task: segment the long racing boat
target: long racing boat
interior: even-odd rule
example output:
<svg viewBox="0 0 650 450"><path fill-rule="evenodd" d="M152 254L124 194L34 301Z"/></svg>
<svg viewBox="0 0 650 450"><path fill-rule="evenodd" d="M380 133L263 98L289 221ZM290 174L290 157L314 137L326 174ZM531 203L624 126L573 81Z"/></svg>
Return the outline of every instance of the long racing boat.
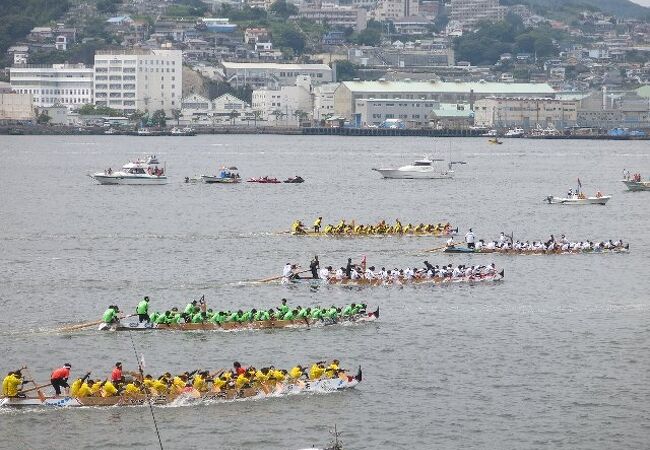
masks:
<svg viewBox="0 0 650 450"><path fill-rule="evenodd" d="M331 277L327 279L301 278L283 278L279 281L284 284L307 283L311 285L361 287L392 286L422 285L427 286L436 286L458 284L471 284L487 282L495 282L503 280L506 271L502 270L497 273L455 277L449 276L442 277L436 276L430 278L426 276L418 275L411 277L389 277L385 279L379 278L374 278L370 279L364 278L355 279Z"/></svg>
<svg viewBox="0 0 650 450"><path fill-rule="evenodd" d="M378 319L380 314L379 307L375 311L362 313L351 316L340 316L336 319L325 318L319 319L314 319L308 318L296 320L272 320L241 322L226 322L219 324L207 321L202 323L194 323L160 324L148 322L139 322L136 317L130 320L126 319L122 319L116 323L101 323L97 330L104 331L166 330L171 331L232 331L247 330L293 328L303 328L320 327L346 323L361 323L374 321Z"/></svg>
<svg viewBox="0 0 650 450"><path fill-rule="evenodd" d="M624 245L626 246L613 248L585 249L572 249L568 250L556 249L550 249L546 250L540 249L532 249L496 248L492 249L484 248L469 248L465 246L454 246L448 247L443 250L444 253L477 253L494 254L517 255L549 255L553 254L557 255L562 254L590 254L613 253L629 253L629 244Z"/></svg>
<svg viewBox="0 0 650 450"><path fill-rule="evenodd" d="M271 381L242 388L221 389L213 388L208 392L201 392L191 387L187 387L180 394L150 395L141 394L129 395L125 394L107 397L80 397L43 395L39 396L11 397L0 397L0 407L44 407L48 408L69 407L133 406L150 404L177 406L200 404L246 399L261 399L306 393L327 393L355 388L362 380L362 372L360 366L357 373L354 377L341 372L336 378L324 378L316 380L295 380L280 382Z"/></svg>
<svg viewBox="0 0 650 450"><path fill-rule="evenodd" d="M349 231L339 232L334 231L330 232L320 231L322 232L304 231L290 231L289 233L294 236L319 237L343 237L347 238L354 237L402 237L406 236L425 237L445 237L457 235L458 231L458 227L454 229L439 231L412 231L397 233L393 232L387 233L370 233Z"/></svg>

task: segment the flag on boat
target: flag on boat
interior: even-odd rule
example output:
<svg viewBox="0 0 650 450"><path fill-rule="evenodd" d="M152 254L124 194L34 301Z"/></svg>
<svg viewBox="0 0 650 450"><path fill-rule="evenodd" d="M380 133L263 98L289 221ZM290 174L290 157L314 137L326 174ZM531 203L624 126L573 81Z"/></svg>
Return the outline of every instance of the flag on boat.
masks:
<svg viewBox="0 0 650 450"><path fill-rule="evenodd" d="M143 369L145 368L145 363L144 354L142 354L140 360L140 368Z"/></svg>
<svg viewBox="0 0 650 450"><path fill-rule="evenodd" d="M581 188L582 186L580 179L578 177L577 181L578 183L578 187Z"/></svg>
<svg viewBox="0 0 650 450"><path fill-rule="evenodd" d="M362 270L365 272L366 268L366 256L364 255L361 261Z"/></svg>

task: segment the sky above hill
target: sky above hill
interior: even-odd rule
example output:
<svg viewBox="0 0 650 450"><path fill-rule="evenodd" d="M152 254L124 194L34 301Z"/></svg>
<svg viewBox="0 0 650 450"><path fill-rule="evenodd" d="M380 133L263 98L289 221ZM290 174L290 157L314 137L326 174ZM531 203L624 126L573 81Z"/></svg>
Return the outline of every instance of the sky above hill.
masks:
<svg viewBox="0 0 650 450"><path fill-rule="evenodd" d="M650 7L650 0L630 0L633 2L643 6Z"/></svg>

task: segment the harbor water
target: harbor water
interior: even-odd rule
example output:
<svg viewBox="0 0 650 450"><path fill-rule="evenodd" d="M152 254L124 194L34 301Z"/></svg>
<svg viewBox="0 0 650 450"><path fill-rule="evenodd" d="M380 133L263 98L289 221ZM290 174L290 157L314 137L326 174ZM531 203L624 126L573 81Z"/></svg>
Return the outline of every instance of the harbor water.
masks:
<svg viewBox="0 0 650 450"><path fill-rule="evenodd" d="M128 333L99 332L92 328L65 335L53 331L66 324L96 320L111 303L130 313L145 294L151 298L151 310L166 310L205 295L210 309L275 308L284 296L291 305L341 305L357 301L382 310L376 323L308 329L228 332L141 332L131 334L149 374L227 368L237 359L246 365L283 367L336 358L352 372L361 364L365 380L352 391L154 409L165 449L296 449L326 444L336 423L346 449L578 449L647 449L650 436L650 253L650 192L629 193L620 181L622 170L650 172L650 146L644 142L506 140L503 145L489 145L486 139L309 136L214 135L190 137L68 136L0 136L0 358L3 374L26 364L38 381L47 382L51 370L70 361L73 376L107 377L116 361L135 371L137 363ZM623 239L631 244L631 253L530 256L450 255L421 252L445 243L433 237L306 238L282 234L296 218L310 225L319 214L324 224L346 219L358 221L450 222L464 234L470 226L479 238L494 239L503 231L521 240L539 240L562 234L573 240ZM0 449L50 449L159 448L147 407L0 410ZM379 267L422 267L425 259L434 264L498 264L506 273L504 282L473 285L357 288L292 286L246 282L280 274L284 263L294 262L306 267L315 254L324 265L343 266L349 257ZM99 186L85 174L119 166L144 154L156 154L166 165L171 182L164 186ZM454 180L383 180L371 168L403 165L428 154L468 162L457 166ZM300 174L304 184L265 184L212 185L184 183L185 176L218 173L220 165L238 166L243 179L267 175L283 179ZM606 206L547 205L542 199L575 189L578 176L587 193L603 192L614 196Z"/></svg>

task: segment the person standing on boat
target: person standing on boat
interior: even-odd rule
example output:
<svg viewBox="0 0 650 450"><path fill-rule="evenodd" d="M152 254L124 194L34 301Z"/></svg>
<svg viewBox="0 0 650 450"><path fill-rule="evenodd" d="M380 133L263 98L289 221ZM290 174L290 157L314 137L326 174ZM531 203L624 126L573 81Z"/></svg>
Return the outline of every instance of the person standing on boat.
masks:
<svg viewBox="0 0 650 450"><path fill-rule="evenodd" d="M465 239L468 248L470 249L474 249L475 247L475 236L472 230L472 228L471 227L467 233L466 232Z"/></svg>
<svg viewBox="0 0 650 450"><path fill-rule="evenodd" d="M315 221L313 225L313 228L315 233L320 233L321 225L322 221L322 217L320 215Z"/></svg>
<svg viewBox="0 0 650 450"><path fill-rule="evenodd" d="M65 363L63 367L55 370L51 373L51 384L54 389L57 397L61 395L61 388L65 388L67 396L70 387L67 382L70 375L71 363Z"/></svg>
<svg viewBox="0 0 650 450"><path fill-rule="evenodd" d="M310 263L310 268L312 275L313 279L319 279L318 271L320 267L319 264L318 256L316 254Z"/></svg>
<svg viewBox="0 0 650 450"><path fill-rule="evenodd" d="M139 323L145 322L149 322L150 318L148 314L149 298L148 296L145 296L143 300L137 305L136 310L137 315L138 313Z"/></svg>
<svg viewBox="0 0 650 450"><path fill-rule="evenodd" d="M122 364L121 362L116 362L115 367L112 371L111 376L111 381L114 383L120 383L123 381Z"/></svg>
<svg viewBox="0 0 650 450"><path fill-rule="evenodd" d="M353 265L352 263L352 259L350 258L348 258L347 265L346 264L345 274L348 279L352 278L351 277Z"/></svg>

